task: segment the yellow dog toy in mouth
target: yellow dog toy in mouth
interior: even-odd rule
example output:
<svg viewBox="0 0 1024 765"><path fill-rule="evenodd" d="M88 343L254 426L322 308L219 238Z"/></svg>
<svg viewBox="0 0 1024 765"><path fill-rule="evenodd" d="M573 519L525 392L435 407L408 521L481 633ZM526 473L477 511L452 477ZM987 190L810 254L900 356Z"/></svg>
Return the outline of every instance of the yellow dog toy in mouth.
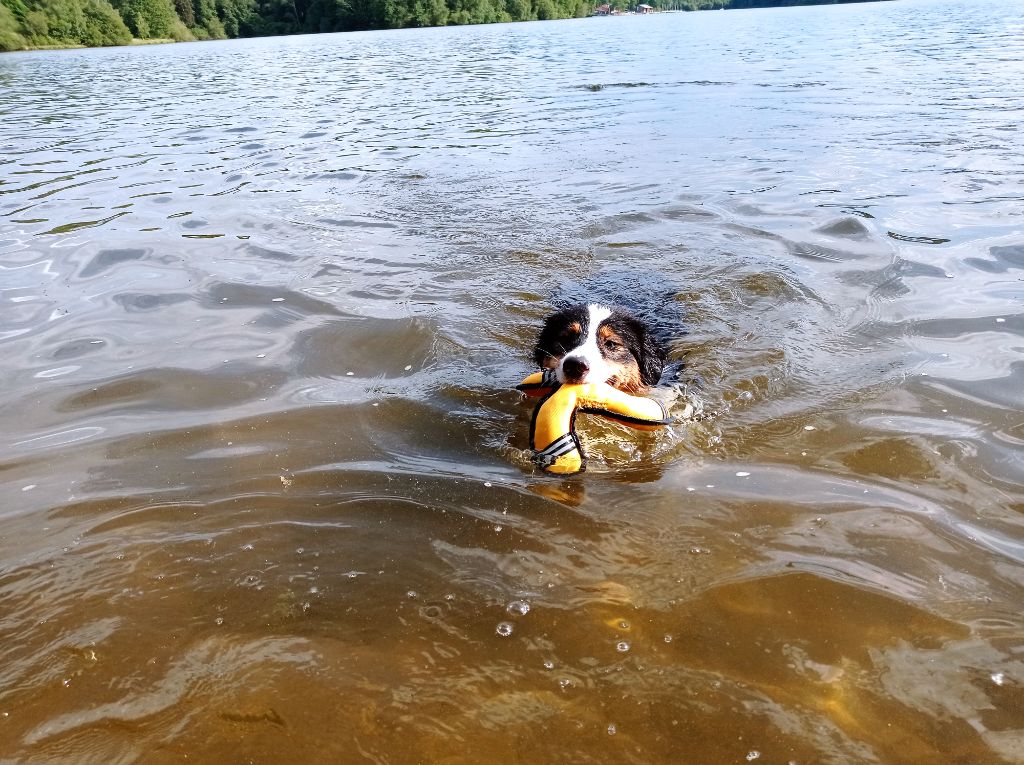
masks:
<svg viewBox="0 0 1024 765"><path fill-rule="evenodd" d="M530 447L534 453L534 460L546 472L558 474L571 474L583 470L585 457L575 430L576 412L595 414L639 430L652 430L670 423L663 405L654 400L625 393L605 383L560 384L551 369L529 375L516 389L528 396L541 398L532 416L530 431Z"/></svg>

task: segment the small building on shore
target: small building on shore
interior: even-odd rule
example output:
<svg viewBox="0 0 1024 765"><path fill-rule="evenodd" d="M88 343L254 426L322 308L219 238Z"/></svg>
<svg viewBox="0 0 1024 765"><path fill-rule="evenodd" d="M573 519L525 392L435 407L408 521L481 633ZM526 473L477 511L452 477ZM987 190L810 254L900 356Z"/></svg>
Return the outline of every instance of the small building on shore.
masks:
<svg viewBox="0 0 1024 765"><path fill-rule="evenodd" d="M636 14L649 14L654 12L653 6L646 4L639 4L636 9Z"/></svg>
<svg viewBox="0 0 1024 765"><path fill-rule="evenodd" d="M612 9L611 4L602 4L595 7L593 14L595 16L606 16L611 15Z"/></svg>

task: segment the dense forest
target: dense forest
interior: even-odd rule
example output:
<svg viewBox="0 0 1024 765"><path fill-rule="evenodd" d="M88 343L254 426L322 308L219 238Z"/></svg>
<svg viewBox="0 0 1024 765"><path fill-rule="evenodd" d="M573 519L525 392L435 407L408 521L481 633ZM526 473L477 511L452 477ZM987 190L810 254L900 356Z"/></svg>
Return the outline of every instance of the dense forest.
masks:
<svg viewBox="0 0 1024 765"><path fill-rule="evenodd" d="M124 45L133 41L160 40L185 41L271 35L570 18L591 15L596 3L592 0L0 0L0 51L45 47ZM852 2L863 0L643 0L658 10L693 10ZM620 0L611 7L625 11L632 10L634 4Z"/></svg>

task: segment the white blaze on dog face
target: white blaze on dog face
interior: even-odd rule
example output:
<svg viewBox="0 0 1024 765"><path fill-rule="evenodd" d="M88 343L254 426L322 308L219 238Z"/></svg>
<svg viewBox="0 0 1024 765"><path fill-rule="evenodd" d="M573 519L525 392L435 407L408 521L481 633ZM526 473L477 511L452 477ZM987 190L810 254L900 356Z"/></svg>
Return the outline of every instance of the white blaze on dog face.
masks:
<svg viewBox="0 0 1024 765"><path fill-rule="evenodd" d="M598 331L601 324L611 316L611 309L590 303L587 307L587 321L580 344L564 355L556 370L556 376L559 382L590 383L606 382L618 371L605 360L598 343ZM571 379L566 375L565 368L566 362L570 362L570 368L574 361L584 363L588 369L580 379Z"/></svg>

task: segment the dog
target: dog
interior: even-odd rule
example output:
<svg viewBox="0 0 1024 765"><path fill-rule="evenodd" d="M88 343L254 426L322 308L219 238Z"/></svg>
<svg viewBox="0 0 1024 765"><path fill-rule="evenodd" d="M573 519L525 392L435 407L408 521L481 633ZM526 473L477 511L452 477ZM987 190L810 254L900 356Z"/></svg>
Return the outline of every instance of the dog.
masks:
<svg viewBox="0 0 1024 765"><path fill-rule="evenodd" d="M534 360L541 368L553 370L558 381L564 384L596 383L605 382L622 391L636 395L645 393L660 380L665 366L666 350L647 324L625 309L594 304L578 304L556 312L545 320L534 349Z"/></svg>

